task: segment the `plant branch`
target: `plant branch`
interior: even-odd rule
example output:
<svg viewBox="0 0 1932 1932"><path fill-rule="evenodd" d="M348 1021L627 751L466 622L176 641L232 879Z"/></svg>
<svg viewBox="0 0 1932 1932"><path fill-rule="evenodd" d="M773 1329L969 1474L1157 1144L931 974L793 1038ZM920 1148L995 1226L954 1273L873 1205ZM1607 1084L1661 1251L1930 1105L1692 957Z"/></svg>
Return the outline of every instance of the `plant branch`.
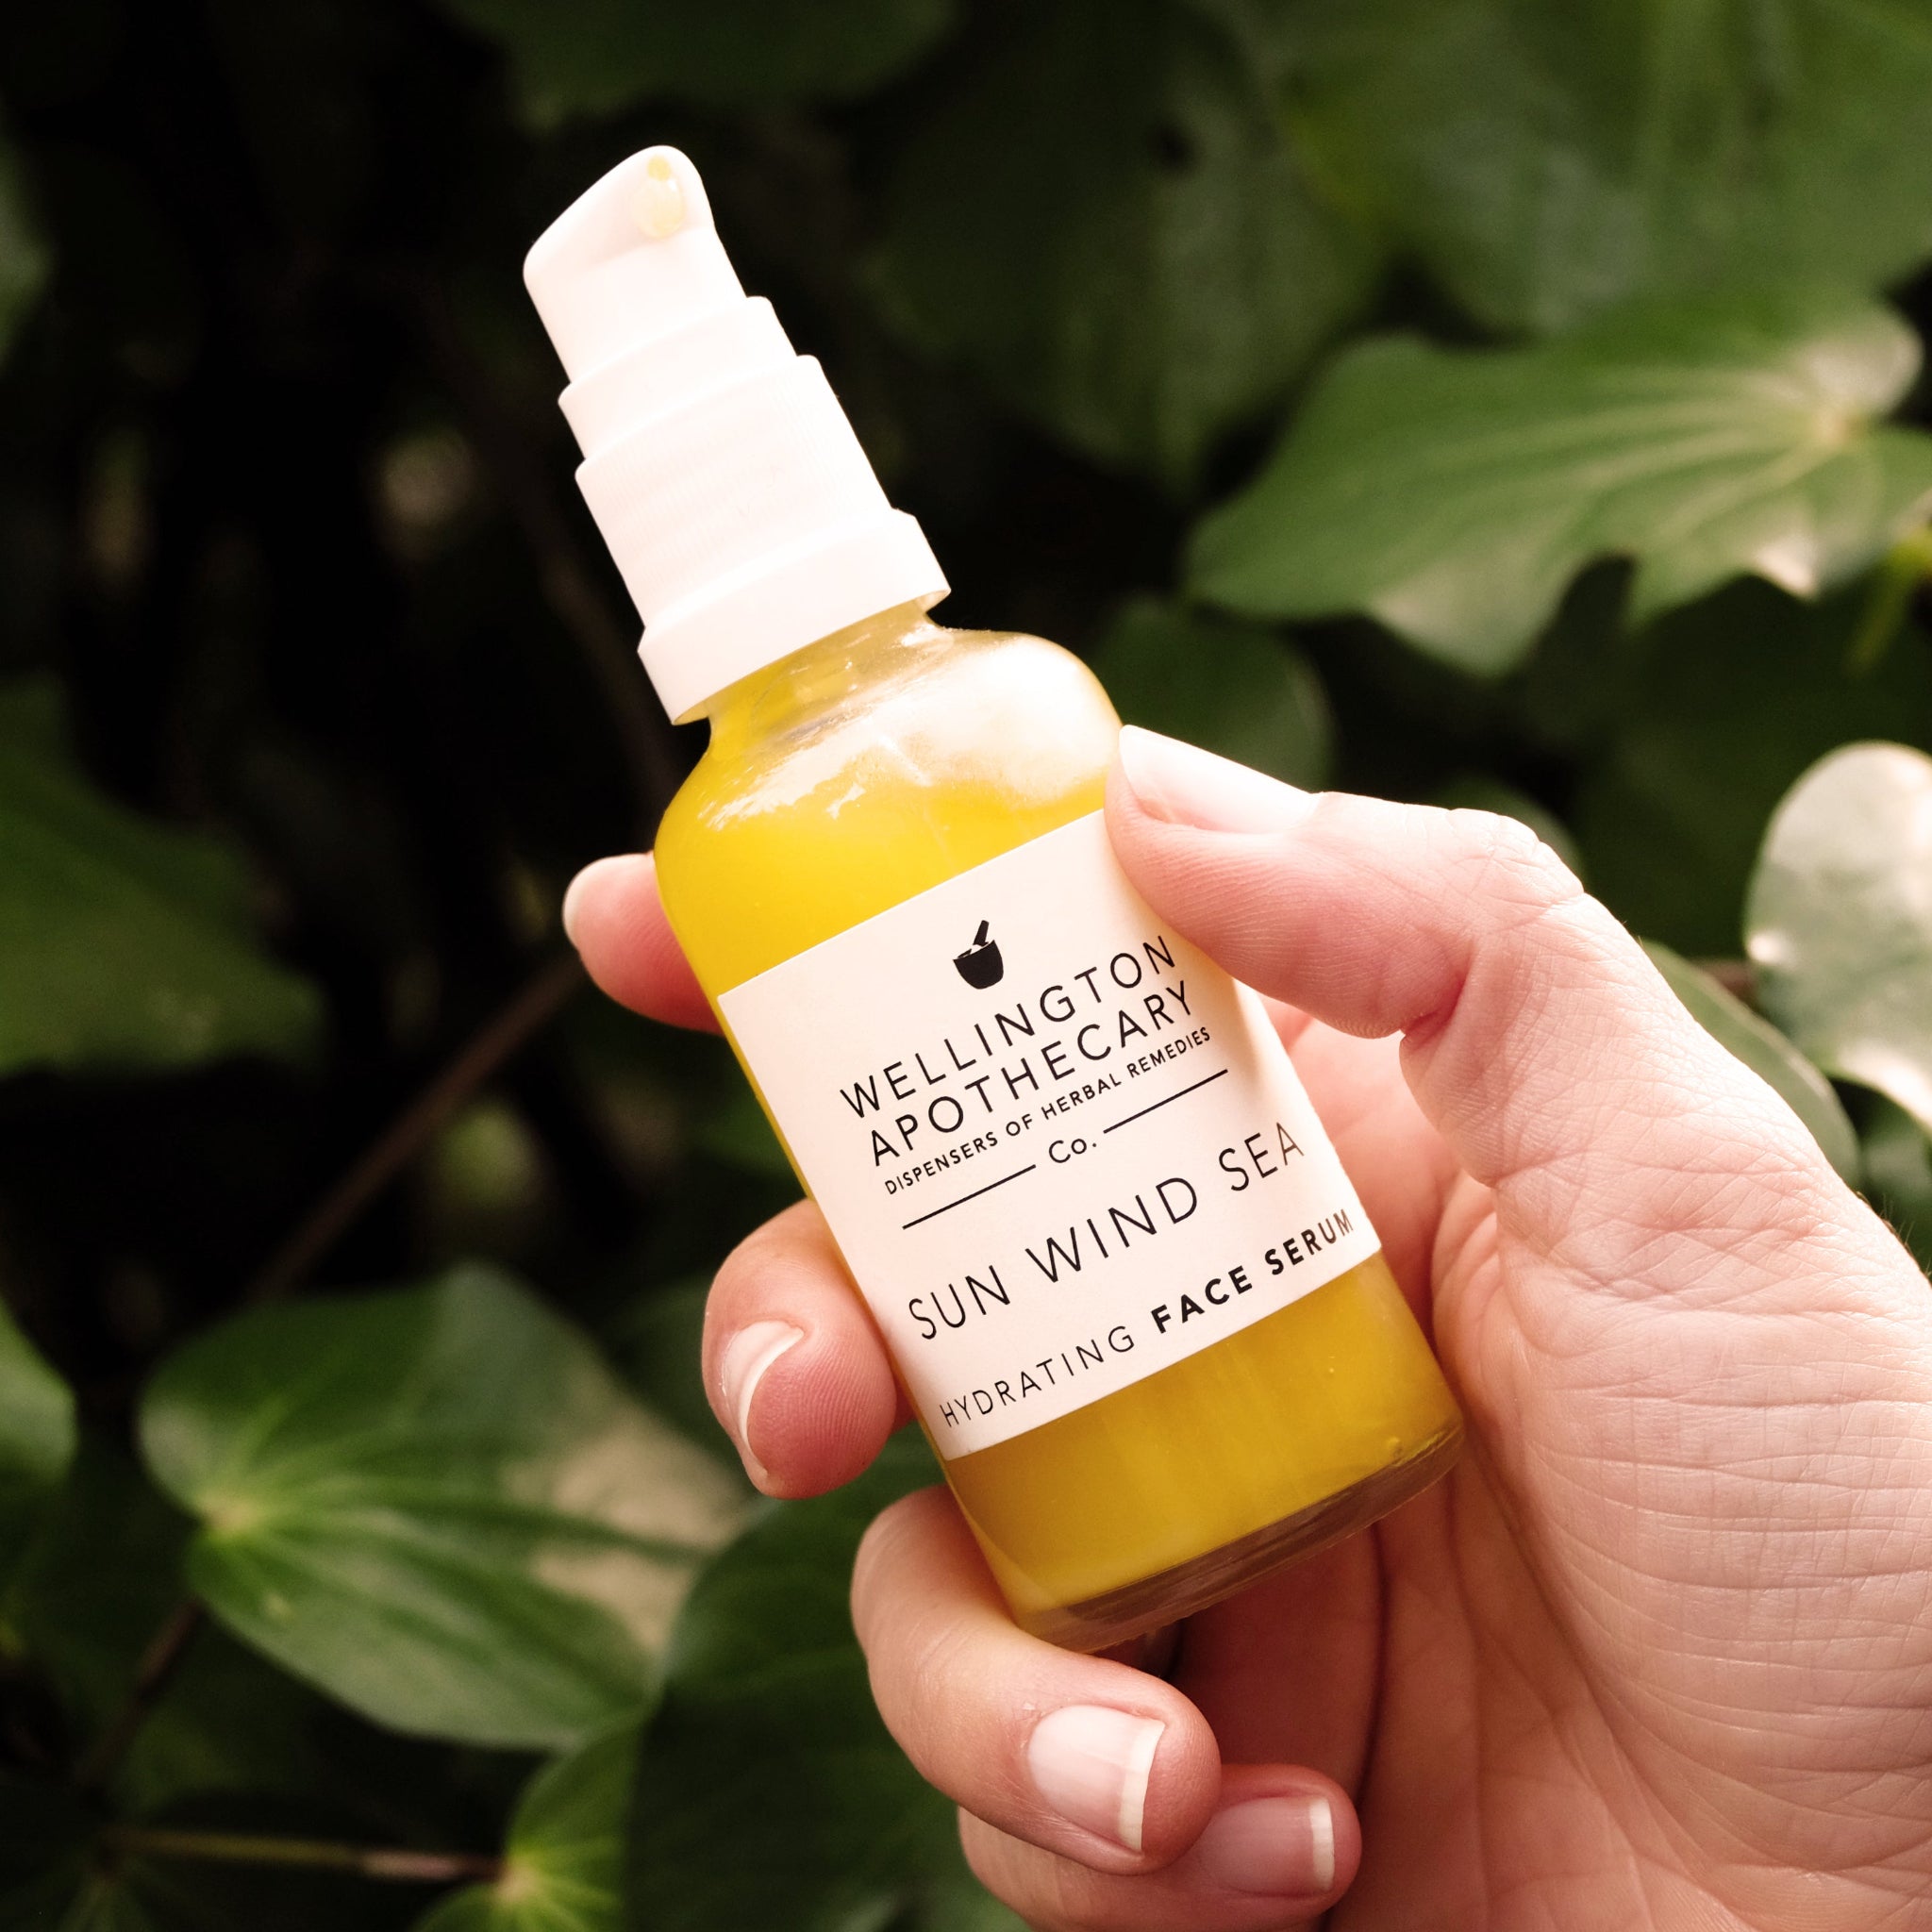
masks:
<svg viewBox="0 0 1932 1932"><path fill-rule="evenodd" d="M405 1848L369 1847L341 1842L122 1824L106 1827L102 1842L121 1855L257 1866L275 1866L342 1872L375 1880L437 1884L498 1880L504 1862L494 1855L434 1852Z"/></svg>
<svg viewBox="0 0 1932 1932"><path fill-rule="evenodd" d="M126 1699L102 1731L75 1771L75 1782L83 1791L102 1790L113 1776L144 1723L167 1689L204 1622L205 1612L199 1602L191 1598L178 1605L158 1630L138 1662Z"/></svg>
<svg viewBox="0 0 1932 1932"><path fill-rule="evenodd" d="M464 1101L522 1049L583 983L583 970L574 956L551 959L492 1017L326 1191L249 1284L242 1297L247 1304L270 1301L287 1293L320 1260ZM106 1787L169 1684L206 1616L201 1605L192 1598L179 1605L158 1630L139 1663L126 1699L85 1757L75 1776L82 1790L97 1790Z"/></svg>
<svg viewBox="0 0 1932 1932"><path fill-rule="evenodd" d="M289 1292L326 1254L449 1118L479 1088L518 1053L584 983L583 968L573 955L547 961L474 1037L325 1192L248 1284L242 1299L251 1304L272 1301Z"/></svg>
<svg viewBox="0 0 1932 1932"><path fill-rule="evenodd" d="M540 453L522 424L504 403L462 338L441 291L422 276L410 275L402 287L431 367L459 412L466 432L535 558L542 593L553 613L576 643L601 691L628 765L639 820L638 843L646 845L682 774L675 741L641 674L630 627L614 613L601 590L570 519L557 500Z"/></svg>

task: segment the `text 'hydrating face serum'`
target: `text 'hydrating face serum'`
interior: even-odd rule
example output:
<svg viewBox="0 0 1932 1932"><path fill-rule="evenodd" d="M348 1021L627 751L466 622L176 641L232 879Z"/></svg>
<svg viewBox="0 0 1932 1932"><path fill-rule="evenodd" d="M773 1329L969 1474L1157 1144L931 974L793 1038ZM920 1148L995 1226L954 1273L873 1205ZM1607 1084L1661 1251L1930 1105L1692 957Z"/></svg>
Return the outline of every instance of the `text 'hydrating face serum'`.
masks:
<svg viewBox="0 0 1932 1932"><path fill-rule="evenodd" d="M743 295L691 162L662 146L622 162L560 216L530 251L525 280L570 377L561 405L583 448L582 490L645 622L641 658L673 718L709 720L710 746L665 814L656 848L665 908L701 983L883 1335L922 1424L1019 1624L1059 1643L1094 1650L1172 1621L1374 1520L1445 1472L1461 1441L1458 1412L1261 1003L1149 911L1112 858L1100 808L1119 723L1094 677L1068 652L1034 637L942 629L926 617L947 586L917 523L891 507L817 362L796 356L767 302Z"/></svg>

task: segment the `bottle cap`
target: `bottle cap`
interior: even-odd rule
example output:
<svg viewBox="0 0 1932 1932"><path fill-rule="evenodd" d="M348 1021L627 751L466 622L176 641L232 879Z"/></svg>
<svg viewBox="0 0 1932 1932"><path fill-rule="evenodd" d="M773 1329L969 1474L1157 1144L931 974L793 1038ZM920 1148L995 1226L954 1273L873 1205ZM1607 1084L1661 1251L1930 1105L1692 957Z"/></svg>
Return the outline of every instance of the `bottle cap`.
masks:
<svg viewBox="0 0 1932 1932"><path fill-rule="evenodd" d="M708 701L731 684L819 639L900 603L936 604L948 588L917 522L891 507L816 358L796 356L766 300L746 297L720 242L698 173L678 150L658 145L628 158L587 191L538 240L525 260L525 282L570 378L560 404L584 453L577 481L645 624L640 653L665 707L678 723L703 714Z"/></svg>

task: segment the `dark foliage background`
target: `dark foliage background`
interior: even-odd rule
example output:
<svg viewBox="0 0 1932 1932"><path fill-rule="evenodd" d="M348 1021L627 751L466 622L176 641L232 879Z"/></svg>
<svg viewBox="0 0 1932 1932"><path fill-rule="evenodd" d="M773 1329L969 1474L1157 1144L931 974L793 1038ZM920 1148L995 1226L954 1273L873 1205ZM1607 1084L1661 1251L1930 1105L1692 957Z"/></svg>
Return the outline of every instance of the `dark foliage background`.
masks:
<svg viewBox="0 0 1932 1932"><path fill-rule="evenodd" d="M1698 1016L1782 1087L1840 1165L1914 1234L1932 1201L1932 657L1920 624L1932 469L1918 337L1932 316L1932 5L1583 0L131 0L0 13L0 1927L791 1927L969 1932L1010 1924L959 1869L949 1820L876 1726L843 1616L843 1571L869 1512L926 1472L909 1444L847 1495L753 1517L694 1377L702 1285L724 1250L795 1191L724 1049L621 1016L587 990L556 924L563 883L589 858L641 844L702 740L663 724L631 655L636 625L575 492L554 364L517 277L528 241L605 167L652 141L691 153L744 280L825 365L896 502L922 519L956 586L949 622L1041 631L1090 655L1124 709L1294 778L1524 816L1649 940Z"/></svg>

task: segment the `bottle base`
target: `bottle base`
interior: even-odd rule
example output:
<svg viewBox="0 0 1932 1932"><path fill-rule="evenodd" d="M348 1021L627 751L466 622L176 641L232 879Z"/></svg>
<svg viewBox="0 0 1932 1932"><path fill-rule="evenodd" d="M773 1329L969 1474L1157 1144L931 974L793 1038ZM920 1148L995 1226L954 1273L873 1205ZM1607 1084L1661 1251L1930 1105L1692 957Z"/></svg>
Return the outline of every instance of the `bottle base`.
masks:
<svg viewBox="0 0 1932 1932"><path fill-rule="evenodd" d="M1311 1555L1372 1524L1446 1474L1460 1454L1463 1431L1458 1424L1430 1441L1417 1453L1303 1510L1180 1565L1084 1601L1023 1615L1019 1621L1029 1633L1066 1648L1090 1652L1110 1647L1202 1610L1281 1566Z"/></svg>

